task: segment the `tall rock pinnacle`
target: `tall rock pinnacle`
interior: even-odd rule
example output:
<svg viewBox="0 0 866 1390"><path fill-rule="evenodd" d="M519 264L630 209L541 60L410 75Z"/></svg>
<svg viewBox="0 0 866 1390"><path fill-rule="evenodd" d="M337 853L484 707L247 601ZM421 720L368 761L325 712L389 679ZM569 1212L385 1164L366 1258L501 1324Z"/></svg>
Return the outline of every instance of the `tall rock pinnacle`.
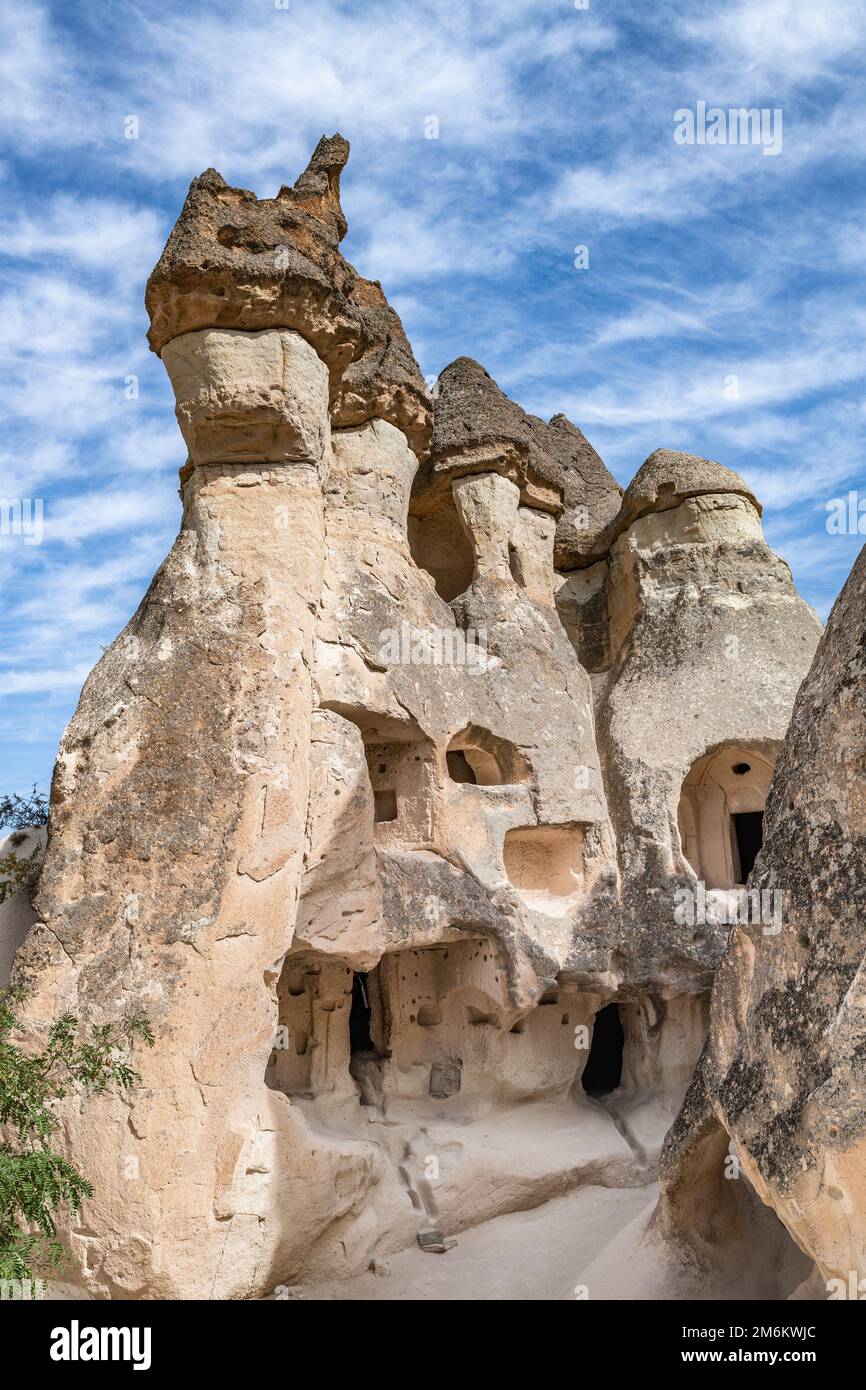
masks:
<svg viewBox="0 0 866 1390"><path fill-rule="evenodd" d="M647 1184L703 1054L702 1079L675 1134L659 1229L686 1231L697 1206L713 1225L724 1159L729 1134L741 1143L776 1233L748 1256L749 1297L787 1296L802 1261L784 1227L828 1270L856 1256L847 1212L863 1163L862 1051L861 943L822 867L854 877L863 829L860 762L839 780L843 746L863 754L862 663L842 650L864 606L860 566L798 703L821 628L762 535L760 508L742 478L716 462L658 449L623 493L581 431L561 414L547 423L522 411L475 360L460 357L442 372L434 408L400 323L381 290L344 260L340 179L350 148L340 135L322 139L300 178L265 200L209 171L196 178L147 288L151 344L169 374L186 449L179 534L130 620L90 674L59 748L35 918L13 958L36 1032L69 1010L87 1027L146 1013L156 1044L133 1059L141 1084L88 1097L69 1089L56 1106L57 1143L95 1181L93 1194L62 1230L73 1283L94 1298L260 1299L282 1285L365 1278L372 1263L415 1244L442 1253L465 1228L592 1187L633 1190ZM797 886L795 936L740 935L722 970L706 1049L710 991L728 942L728 912L763 871ZM831 1157L817 1169L825 1113L814 1086L832 1099ZM786 1025L791 997L805 1023L800 1037ZM799 1220L801 1194L817 1211Z"/></svg>
<svg viewBox="0 0 866 1390"><path fill-rule="evenodd" d="M349 143L339 135L321 138L308 166L293 186L283 185L275 198L261 199L248 190L232 187L212 168L192 181L184 206L146 289L146 305L152 321L148 339L153 350L161 354L166 343L187 332L210 327L253 331L279 327L295 331L309 342L329 369L332 424L348 428L378 416L402 429L419 458L427 452L432 424L429 395L397 314L389 305L378 282L365 280L343 257L339 248L348 226L340 202L340 177L349 157Z"/></svg>

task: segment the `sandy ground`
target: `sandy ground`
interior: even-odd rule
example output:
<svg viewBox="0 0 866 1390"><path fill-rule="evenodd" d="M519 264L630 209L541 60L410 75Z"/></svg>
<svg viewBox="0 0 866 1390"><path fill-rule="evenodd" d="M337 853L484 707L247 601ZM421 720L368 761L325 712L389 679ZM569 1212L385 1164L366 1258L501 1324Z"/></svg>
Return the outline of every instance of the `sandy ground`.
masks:
<svg viewBox="0 0 866 1390"><path fill-rule="evenodd" d="M444 1254L425 1254L415 1246L392 1256L385 1262L391 1273L385 1277L369 1272L354 1279L307 1285L292 1295L307 1300L403 1301L564 1300L575 1298L575 1282L580 1270L587 1265L631 1222L654 1207L659 1189L656 1183L625 1189L586 1186L527 1211L509 1213L462 1232L455 1247ZM46 1296L51 1300L86 1300L89 1296L74 1286L52 1281Z"/></svg>
<svg viewBox="0 0 866 1390"><path fill-rule="evenodd" d="M658 1186L654 1184L630 1189L587 1186L531 1210L505 1214L461 1233L456 1246L444 1254L428 1254L415 1247L391 1256L386 1262L391 1272L385 1277L369 1272L354 1279L304 1286L301 1297L311 1300L412 1301L429 1300L560 1300L573 1297L577 1275L627 1224L656 1201Z"/></svg>

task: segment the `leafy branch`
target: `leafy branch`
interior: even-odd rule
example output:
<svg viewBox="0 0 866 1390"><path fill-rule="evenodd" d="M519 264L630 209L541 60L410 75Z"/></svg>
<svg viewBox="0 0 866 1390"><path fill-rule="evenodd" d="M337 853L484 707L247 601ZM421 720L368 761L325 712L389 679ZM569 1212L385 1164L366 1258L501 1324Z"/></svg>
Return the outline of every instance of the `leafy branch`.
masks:
<svg viewBox="0 0 866 1390"><path fill-rule="evenodd" d="M28 1279L39 1269L57 1269L64 1255L56 1234L54 1214L64 1204L76 1215L84 1198L94 1195L92 1186L73 1164L52 1150L51 1138L59 1123L53 1108L71 1091L97 1096L113 1085L125 1091L142 1081L127 1059L136 1038L151 1047L155 1040L147 1017L138 1014L117 1024L93 1025L82 1041L76 1016L67 1012L53 1024L41 1049L27 1048L12 1038L23 1031L17 1010L26 997L22 990L0 991L0 1279Z"/></svg>
<svg viewBox="0 0 866 1390"><path fill-rule="evenodd" d="M0 827L10 827L14 831L22 831L47 824L48 818L48 797L34 785L28 797L17 794L8 795L0 798Z"/></svg>

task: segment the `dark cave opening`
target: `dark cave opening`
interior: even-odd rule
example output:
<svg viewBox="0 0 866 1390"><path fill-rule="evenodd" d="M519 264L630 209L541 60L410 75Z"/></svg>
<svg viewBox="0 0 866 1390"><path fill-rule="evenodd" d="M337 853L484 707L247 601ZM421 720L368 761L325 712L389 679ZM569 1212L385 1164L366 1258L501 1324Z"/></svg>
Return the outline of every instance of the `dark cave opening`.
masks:
<svg viewBox="0 0 866 1390"><path fill-rule="evenodd" d="M758 853L762 846L763 811L736 813L732 816L740 866L739 882L746 884Z"/></svg>
<svg viewBox="0 0 866 1390"><path fill-rule="evenodd" d="M374 822L379 823L397 820L398 811L396 793L392 788L373 791L374 803Z"/></svg>
<svg viewBox="0 0 866 1390"><path fill-rule="evenodd" d="M611 1003L600 1010L595 1016L591 1048L581 1079L583 1090L594 1099L608 1094L620 1086L623 1064L624 1033L617 1003Z"/></svg>
<svg viewBox="0 0 866 1390"><path fill-rule="evenodd" d="M455 782L460 783L477 784L477 778L463 750L447 751L446 757L448 776Z"/></svg>
<svg viewBox="0 0 866 1390"><path fill-rule="evenodd" d="M352 999L349 1018L350 1052L354 1054L376 1052L371 1032L371 1023L372 1015L369 996L367 972L353 972Z"/></svg>

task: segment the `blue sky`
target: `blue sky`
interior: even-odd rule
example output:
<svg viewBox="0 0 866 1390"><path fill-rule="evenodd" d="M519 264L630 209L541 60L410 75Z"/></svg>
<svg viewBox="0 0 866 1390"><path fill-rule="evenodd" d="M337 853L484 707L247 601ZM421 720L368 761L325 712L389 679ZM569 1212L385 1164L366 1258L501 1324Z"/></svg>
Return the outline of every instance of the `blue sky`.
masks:
<svg viewBox="0 0 866 1390"><path fill-rule="evenodd" d="M230 181L268 197L299 174L320 134L340 130L353 144L342 195L351 229L342 249L364 274L379 279L402 317L426 376L463 353L477 358L524 407L546 417L563 410L584 430L623 485L657 446L712 456L745 475L764 503L767 539L790 562L800 591L825 617L863 538L826 534L827 500L861 486L866 400L865 8L854 0L737 0L721 3L614 0L523 0L335 3L331 0L209 0L209 4L4 4L0 22L0 410L0 498L42 498L43 543L0 534L0 793L48 784L58 741L87 672L129 618L178 529L177 470L184 458L167 377L145 342L144 286L194 175L212 164ZM782 151L769 157L756 145L677 145L674 112L698 103L782 110ZM589 269L575 269L575 247L589 247ZM138 139L126 139L127 116L137 117ZM138 378L138 398L128 399L128 377Z"/></svg>

